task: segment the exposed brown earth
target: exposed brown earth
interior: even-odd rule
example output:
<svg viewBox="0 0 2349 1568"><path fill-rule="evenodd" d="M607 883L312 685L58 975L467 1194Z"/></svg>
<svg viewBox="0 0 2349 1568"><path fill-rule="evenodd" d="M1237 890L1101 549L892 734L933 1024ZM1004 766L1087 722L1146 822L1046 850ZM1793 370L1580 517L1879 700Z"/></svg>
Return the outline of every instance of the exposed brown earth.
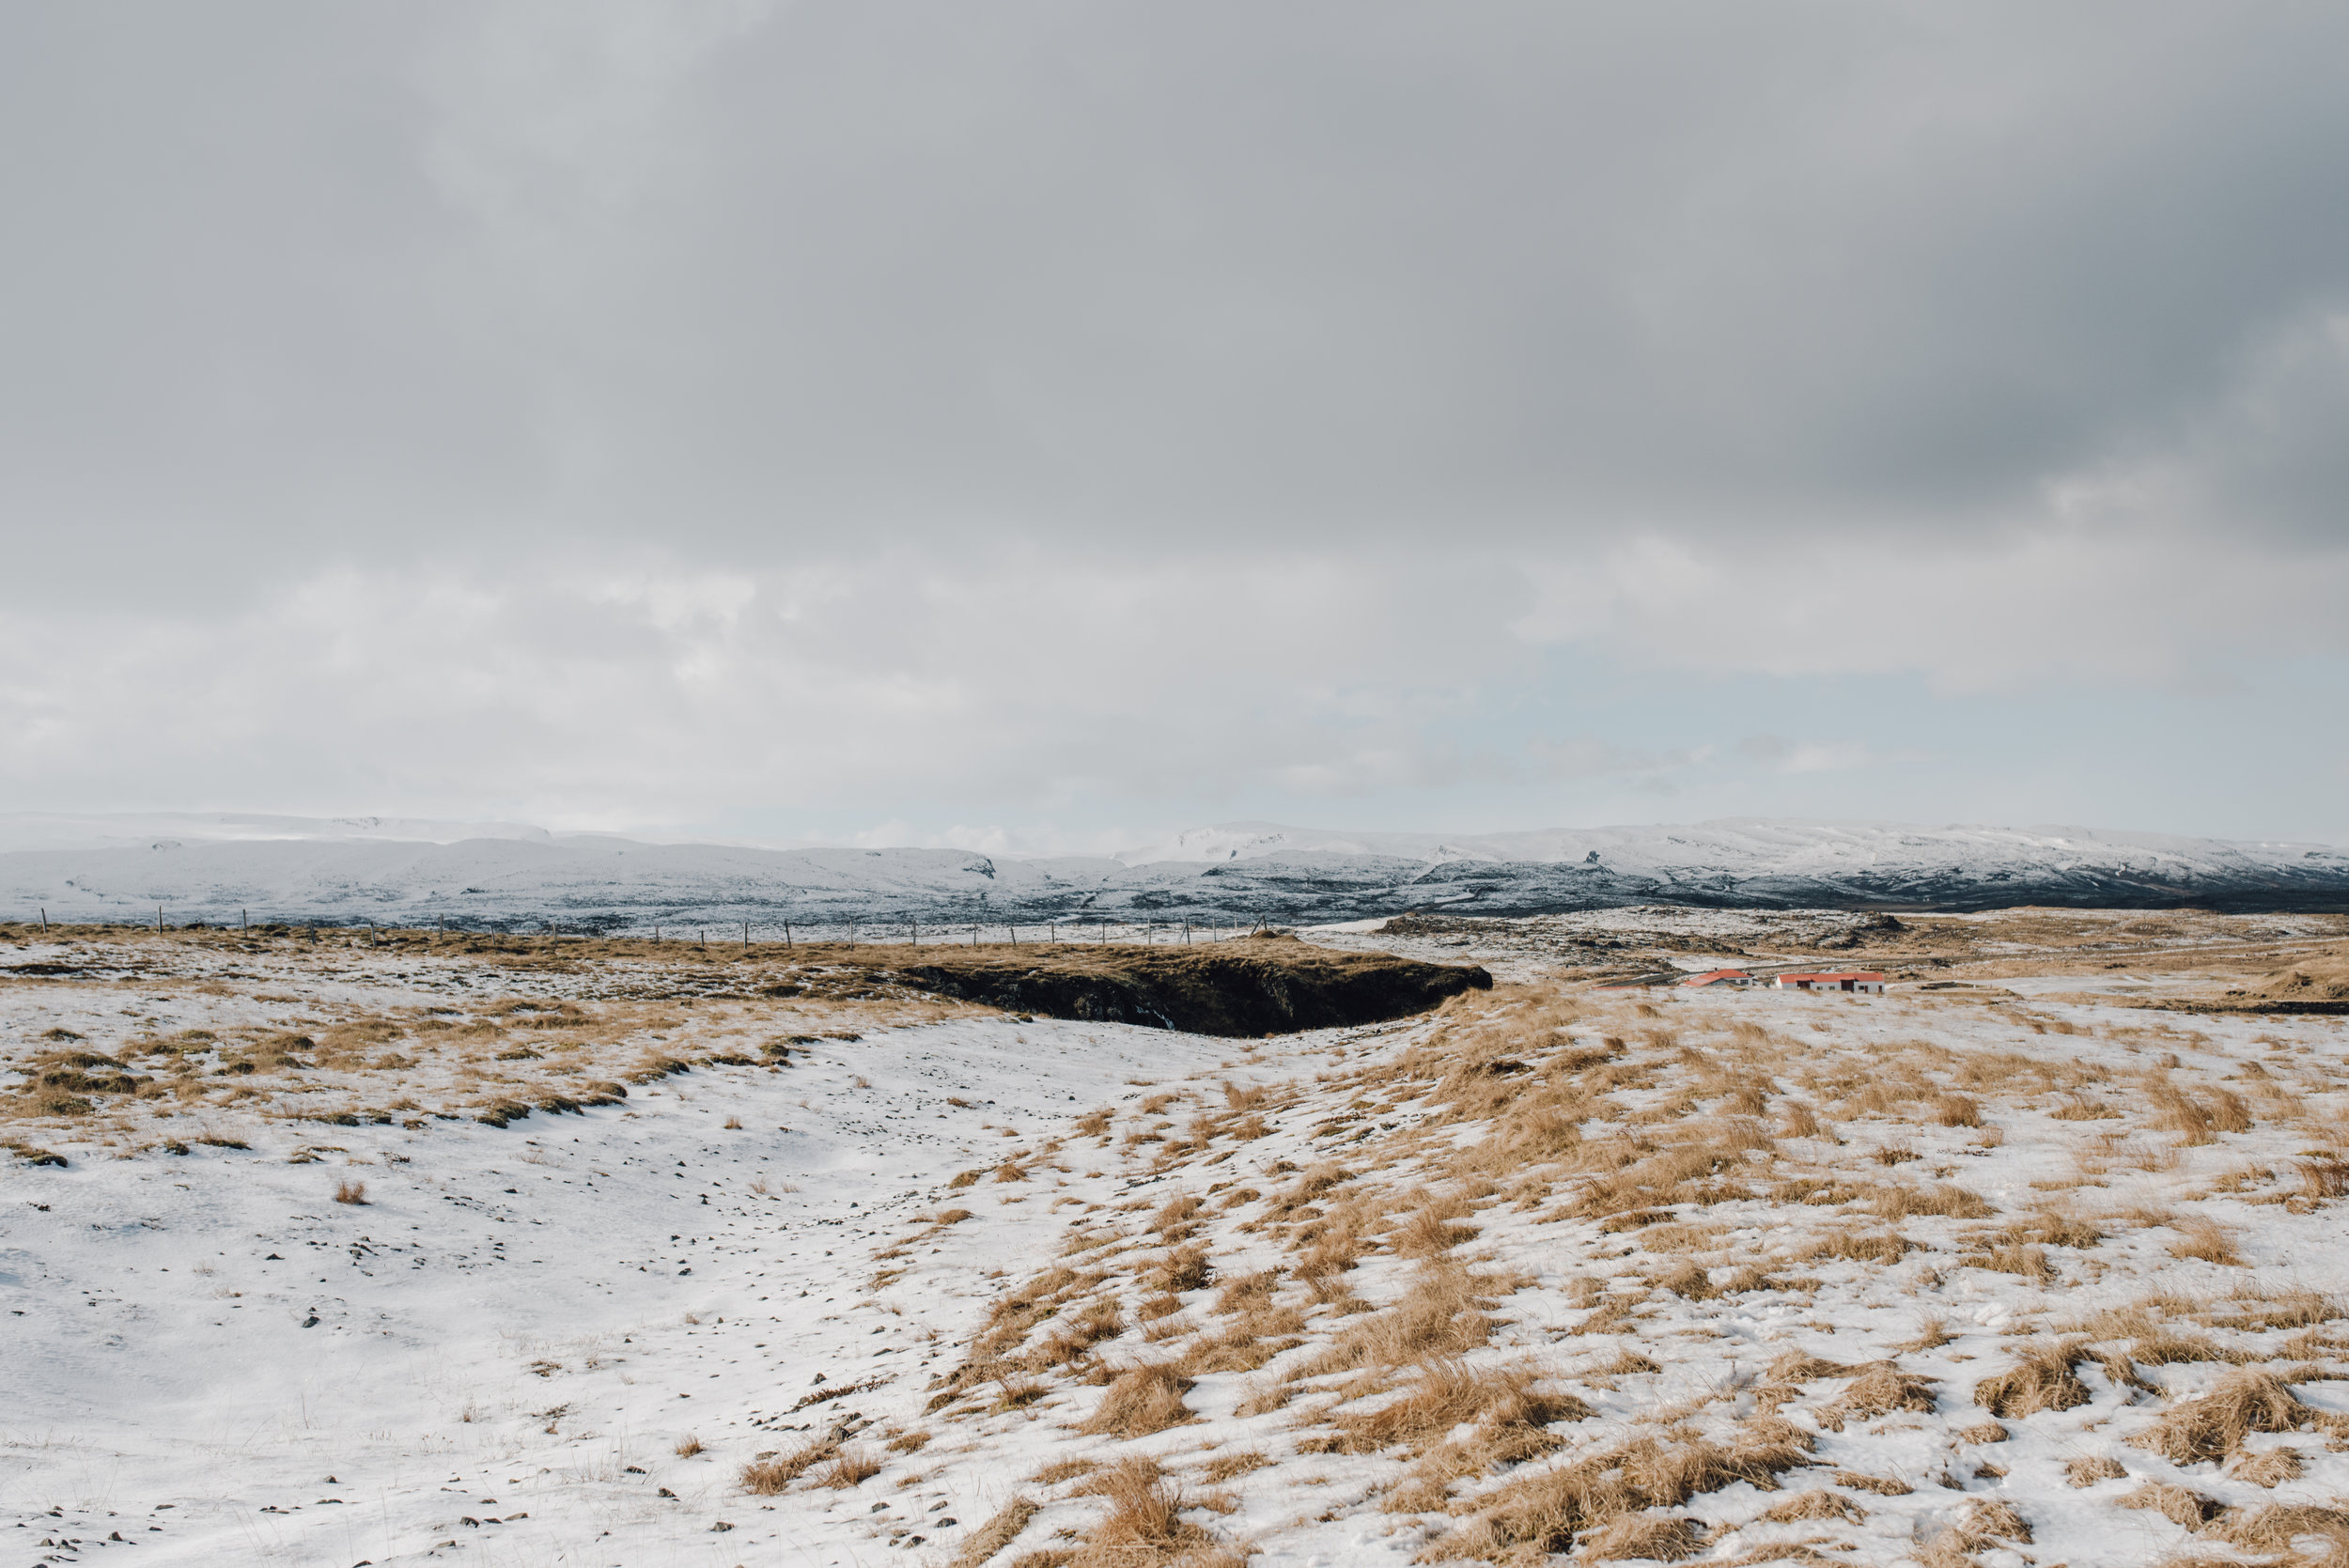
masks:
<svg viewBox="0 0 2349 1568"><path fill-rule="evenodd" d="M1016 1011L1072 1018L1142 1024L1221 1036L1242 1037L1377 1022L1424 1011L1457 994L1491 987L1490 974L1478 967L1433 964L1379 953L1342 953L1308 944L1289 936L1264 937L1189 946L976 947L894 970L907 981L937 993Z"/></svg>

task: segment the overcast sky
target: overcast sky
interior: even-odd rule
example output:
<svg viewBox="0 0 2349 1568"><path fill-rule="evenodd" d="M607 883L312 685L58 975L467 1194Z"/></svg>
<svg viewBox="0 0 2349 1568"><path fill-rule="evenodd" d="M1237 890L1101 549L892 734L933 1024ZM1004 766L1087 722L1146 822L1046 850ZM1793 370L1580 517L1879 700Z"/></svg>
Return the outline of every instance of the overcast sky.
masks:
<svg viewBox="0 0 2349 1568"><path fill-rule="evenodd" d="M2349 8L2288 4L1222 4L540 0L124 3L0 10L0 809L378 812L1019 847L1107 847L1215 818L1463 831L1757 815L2088 825L2349 841Z"/></svg>

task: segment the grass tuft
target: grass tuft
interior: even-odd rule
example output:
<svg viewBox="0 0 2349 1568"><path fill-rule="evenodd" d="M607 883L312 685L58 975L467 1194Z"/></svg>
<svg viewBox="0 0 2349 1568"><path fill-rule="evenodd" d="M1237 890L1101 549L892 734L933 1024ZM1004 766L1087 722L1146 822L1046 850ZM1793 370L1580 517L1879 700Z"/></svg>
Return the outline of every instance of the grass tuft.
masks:
<svg viewBox="0 0 2349 1568"><path fill-rule="evenodd" d="M745 1465L739 1474L739 1483L745 1491L756 1496L773 1496L783 1493L791 1483L817 1466L833 1458L840 1449L836 1439L826 1437L812 1441L786 1454Z"/></svg>
<svg viewBox="0 0 2349 1568"><path fill-rule="evenodd" d="M2289 1433L2319 1420L2321 1414L2301 1402L2286 1380L2264 1369L2242 1368L2229 1374L2209 1394L2172 1405L2147 1430L2128 1441L2180 1465L2223 1459L2241 1451L2249 1433Z"/></svg>
<svg viewBox="0 0 2349 1568"><path fill-rule="evenodd" d="M2074 1340L2059 1342L2041 1340L2025 1344L2016 1354L2015 1363L2005 1372L1980 1380L1974 1388L1974 1402L1994 1416L2010 1419L2026 1417L2043 1410L2061 1411L2089 1403L2092 1395L2072 1369L2086 1357L2084 1341Z"/></svg>
<svg viewBox="0 0 2349 1568"><path fill-rule="evenodd" d="M1038 1502L1023 1497L1015 1497L967 1539L952 1561L955 1568L977 1568L998 1555L1015 1540L1040 1509Z"/></svg>
<svg viewBox="0 0 2349 1568"><path fill-rule="evenodd" d="M2097 1455L2077 1457L2065 1462L2064 1472L2067 1483L2075 1488L2085 1488L2104 1481L2125 1478L2128 1472L2121 1463L2108 1456Z"/></svg>
<svg viewBox="0 0 2349 1568"><path fill-rule="evenodd" d="M1113 1376L1096 1411L1079 1429L1087 1433L1128 1440L1159 1432L1193 1419L1183 1398L1194 1383L1171 1362L1135 1364Z"/></svg>

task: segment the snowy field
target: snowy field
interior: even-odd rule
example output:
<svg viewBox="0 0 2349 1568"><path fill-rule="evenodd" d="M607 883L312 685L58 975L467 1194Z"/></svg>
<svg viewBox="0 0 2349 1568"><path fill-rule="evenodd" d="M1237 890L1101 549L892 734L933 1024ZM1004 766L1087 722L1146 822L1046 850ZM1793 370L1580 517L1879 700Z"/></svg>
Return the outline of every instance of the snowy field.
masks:
<svg viewBox="0 0 2349 1568"><path fill-rule="evenodd" d="M0 1536L10 1562L1096 1565L1547 1560L2090 1565L2349 1560L2349 1328L2342 1020L2133 1010L2067 970L1975 998L1901 986L1885 998L1593 993L1548 979L1459 998L1427 1019L1250 1043L1000 1015L900 998L825 1005L647 995L601 972L533 973L347 952L241 957L0 985L14 1102L0 1174ZM41 1065L81 1053L89 1083L83 1111L32 1112ZM623 1087L490 1125L475 1117L563 1085Z"/></svg>

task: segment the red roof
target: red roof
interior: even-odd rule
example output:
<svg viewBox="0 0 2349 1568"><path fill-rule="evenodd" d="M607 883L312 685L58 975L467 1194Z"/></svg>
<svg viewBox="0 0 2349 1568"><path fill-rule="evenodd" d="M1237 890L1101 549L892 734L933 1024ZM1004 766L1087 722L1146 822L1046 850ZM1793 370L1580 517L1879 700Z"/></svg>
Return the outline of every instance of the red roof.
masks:
<svg viewBox="0 0 2349 1568"><path fill-rule="evenodd" d="M1680 984L1687 986L1702 986L1728 980L1741 980L1752 978L1746 971L1731 969L1709 971L1684 979Z"/></svg>
<svg viewBox="0 0 2349 1568"><path fill-rule="evenodd" d="M1860 981L1880 982L1884 979L1881 971L1836 971L1832 972L1797 973L1781 974L1776 978L1781 981Z"/></svg>

